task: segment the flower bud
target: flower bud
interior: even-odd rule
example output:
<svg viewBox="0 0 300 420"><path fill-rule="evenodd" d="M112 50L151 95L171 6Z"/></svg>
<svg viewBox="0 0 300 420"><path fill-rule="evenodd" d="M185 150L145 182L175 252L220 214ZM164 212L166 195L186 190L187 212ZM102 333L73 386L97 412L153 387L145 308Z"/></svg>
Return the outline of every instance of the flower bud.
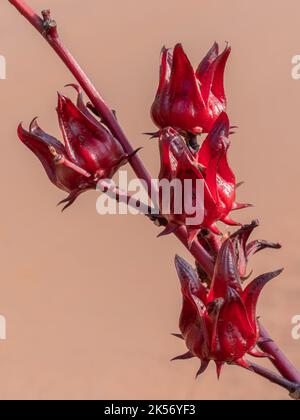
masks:
<svg viewBox="0 0 300 420"><path fill-rule="evenodd" d="M201 361L201 366L198 372L197 376L205 371L208 365L212 361L216 362L218 376L220 375L222 366L226 363L239 365L247 368L249 367L245 358L247 354L256 357L268 357L270 356L259 352L256 348L259 338L259 330L256 311L258 300L263 289L269 281L281 274L282 270L265 274L256 278L244 289L240 271L240 262L244 255L244 251L237 245L245 239L251 229L250 225L245 227L224 241L217 257L214 274L211 282L207 285L206 278L199 278L200 272L196 270L180 257L176 257L176 266L182 289L183 305L180 320L180 330L189 352L175 359L198 357ZM259 251L261 241L257 241L250 245ZM253 230L255 225L251 225Z"/></svg>
<svg viewBox="0 0 300 420"><path fill-rule="evenodd" d="M81 193L90 189L95 189L99 180L111 178L130 158L124 151L121 145L108 129L91 114L84 103L81 90L77 86L78 94L77 106L68 98L59 94L57 111L59 123L63 136L64 144L46 133L39 127L36 120L32 122L28 132L20 125L18 129L19 138L39 159L44 167L51 182L59 188L69 193L68 197L60 203L66 203L64 209L72 204Z"/></svg>
<svg viewBox="0 0 300 420"><path fill-rule="evenodd" d="M165 128L169 126L192 133L197 134L204 132L209 132L216 120L222 112L226 110L226 99L224 89L224 73L226 64L231 51L231 47L226 47L223 53L219 55L219 45L215 43L195 72L180 43L175 46L174 50L163 48L161 58L160 80L158 89L155 100L152 106L151 112L154 123L160 128Z"/></svg>

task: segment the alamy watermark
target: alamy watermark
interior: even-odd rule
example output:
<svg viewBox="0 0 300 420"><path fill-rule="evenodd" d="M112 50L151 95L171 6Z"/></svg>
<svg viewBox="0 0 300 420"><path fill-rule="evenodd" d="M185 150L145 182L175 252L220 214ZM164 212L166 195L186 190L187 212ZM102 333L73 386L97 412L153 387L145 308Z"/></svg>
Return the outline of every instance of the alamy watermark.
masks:
<svg viewBox="0 0 300 420"><path fill-rule="evenodd" d="M294 55L292 58L292 68L291 75L294 80L300 80L300 55Z"/></svg>
<svg viewBox="0 0 300 420"><path fill-rule="evenodd" d="M98 183L97 190L105 194L101 194L97 200L96 207L98 214L103 215L125 215L130 214L135 215L142 214L157 215L161 214L166 215L184 215L185 219L185 224L191 226L197 226L203 223L205 211L204 202L204 180L195 179L186 179L183 181L179 179L174 179L170 181L166 179L158 180L153 178L151 191L148 191L148 186L143 180L137 179L128 180L128 176L126 171L119 171L117 187L113 180L102 180Z"/></svg>
<svg viewBox="0 0 300 420"><path fill-rule="evenodd" d="M0 55L0 80L5 80L6 78L6 60L4 56Z"/></svg>
<svg viewBox="0 0 300 420"><path fill-rule="evenodd" d="M293 326L292 331L292 338L295 340L300 340L300 315L295 315L292 319L292 324Z"/></svg>
<svg viewBox="0 0 300 420"><path fill-rule="evenodd" d="M6 340L6 318L2 315L0 315L0 341L2 340Z"/></svg>

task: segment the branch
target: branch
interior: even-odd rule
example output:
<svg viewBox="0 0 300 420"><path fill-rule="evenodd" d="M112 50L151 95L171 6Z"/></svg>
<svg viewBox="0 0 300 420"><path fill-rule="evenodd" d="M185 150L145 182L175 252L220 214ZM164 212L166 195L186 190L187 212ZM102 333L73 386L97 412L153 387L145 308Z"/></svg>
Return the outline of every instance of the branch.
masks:
<svg viewBox="0 0 300 420"><path fill-rule="evenodd" d="M262 351L273 356L270 360L280 373L287 379L293 382L297 382L300 388L300 375L299 371L295 368L285 355L280 349L276 343L271 339L269 334L263 325L260 324L260 328L261 338L259 343L259 347L260 347Z"/></svg>
<svg viewBox="0 0 300 420"><path fill-rule="evenodd" d="M110 129L114 136L119 140L127 154L133 155L134 150L117 121L113 112L107 105L90 80L74 58L61 42L58 34L56 22L51 18L50 11L46 10L42 12L43 19L36 14L23 0L9 0L10 3L15 6L20 13L26 18L47 41L68 68L84 90L89 98L92 102L104 121ZM146 182L150 192L152 185L152 180L139 157L136 155L131 158L132 165L138 177Z"/></svg>
<svg viewBox="0 0 300 420"><path fill-rule="evenodd" d="M43 19L37 15L23 0L8 0L36 29L47 41L71 72L81 86L108 127L121 144L125 152L129 155L133 154L134 150L118 122L115 115L105 102L88 77L68 50L62 43L58 34L56 22L51 18L50 11L46 10L42 12ZM200 244L196 243L189 249L187 238L187 232L185 227L181 227L175 234L185 247L190 250L193 256L207 273L213 274L213 261L211 257L203 248ZM138 178L146 182L149 194L151 196L151 191L155 191L155 186L150 175L137 155L133 155L130 163L134 171Z"/></svg>
<svg viewBox="0 0 300 420"><path fill-rule="evenodd" d="M124 192L114 185L100 179L97 184L97 189L104 193L119 203L123 203L130 207L134 209L139 209L140 213L146 215L150 214L154 214L154 209L150 206L147 205L139 200L128 194Z"/></svg>
<svg viewBox="0 0 300 420"><path fill-rule="evenodd" d="M283 388L289 391L291 398L298 400L300 400L300 384L292 382L267 369L261 366L256 364L249 361L246 362L250 366L250 370L262 377L263 377L273 383L278 385Z"/></svg>

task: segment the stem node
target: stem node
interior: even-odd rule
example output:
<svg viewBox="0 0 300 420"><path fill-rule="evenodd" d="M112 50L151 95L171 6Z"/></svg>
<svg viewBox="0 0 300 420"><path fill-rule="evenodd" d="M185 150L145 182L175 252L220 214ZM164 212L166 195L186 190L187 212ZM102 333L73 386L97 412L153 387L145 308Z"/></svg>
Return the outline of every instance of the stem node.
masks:
<svg viewBox="0 0 300 420"><path fill-rule="evenodd" d="M50 36L52 38L57 38L58 36L57 28L57 24L55 20L51 18L51 12L48 8L47 10L43 10L41 13L43 18L43 35L47 37L48 36Z"/></svg>

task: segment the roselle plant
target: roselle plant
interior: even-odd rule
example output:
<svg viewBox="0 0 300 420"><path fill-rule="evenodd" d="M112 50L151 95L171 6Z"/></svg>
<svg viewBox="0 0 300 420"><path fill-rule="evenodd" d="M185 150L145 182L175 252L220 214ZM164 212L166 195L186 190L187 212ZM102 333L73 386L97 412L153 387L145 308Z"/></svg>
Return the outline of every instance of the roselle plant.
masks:
<svg viewBox="0 0 300 420"><path fill-rule="evenodd" d="M282 269L248 280L247 264L250 256L266 248L278 249L281 245L264 241L249 241L251 233L259 225L257 221L239 228L230 235L220 231L215 223L220 222L234 226L240 224L231 218L230 212L245 208L249 204L239 204L236 200L237 179L229 166L227 158L232 130L226 111L226 98L224 88L224 71L231 49L227 46L220 55L218 44L214 44L197 69L193 69L182 47L179 43L173 50L163 49L159 85L151 112L153 120L160 131L151 135L158 139L161 161L160 179L202 181L204 186L204 218L199 224L187 225L187 214L161 213L156 216L150 213L148 218L163 229L162 234L172 233L185 245L195 260L194 267L178 256L174 259L180 281L183 303L179 327L181 333L174 334L185 342L187 351L176 359L199 358L200 366L197 376L203 373L210 362L215 362L219 376L224 365L238 365L265 378L287 390L293 399L300 399L300 373L289 361L259 322L256 307L260 294L269 281L281 274ZM52 18L49 10L43 11L41 17L21 0L9 0L19 11L41 34L69 69L79 84L77 106L66 97L59 95L58 116L64 144L43 131L34 119L27 132L21 125L18 130L19 139L40 159L50 180L58 187L69 193L64 202L68 207L84 191L95 188L98 182L112 177L123 164L130 164L137 175L151 191L153 187L152 179L118 123L115 113L108 107L91 82L59 38L56 22ZM249 360L248 356L268 358L278 372L269 370ZM83 91L91 101L87 106L84 101ZM121 194L116 194L116 199L124 199ZM198 135L208 133L204 140Z"/></svg>

